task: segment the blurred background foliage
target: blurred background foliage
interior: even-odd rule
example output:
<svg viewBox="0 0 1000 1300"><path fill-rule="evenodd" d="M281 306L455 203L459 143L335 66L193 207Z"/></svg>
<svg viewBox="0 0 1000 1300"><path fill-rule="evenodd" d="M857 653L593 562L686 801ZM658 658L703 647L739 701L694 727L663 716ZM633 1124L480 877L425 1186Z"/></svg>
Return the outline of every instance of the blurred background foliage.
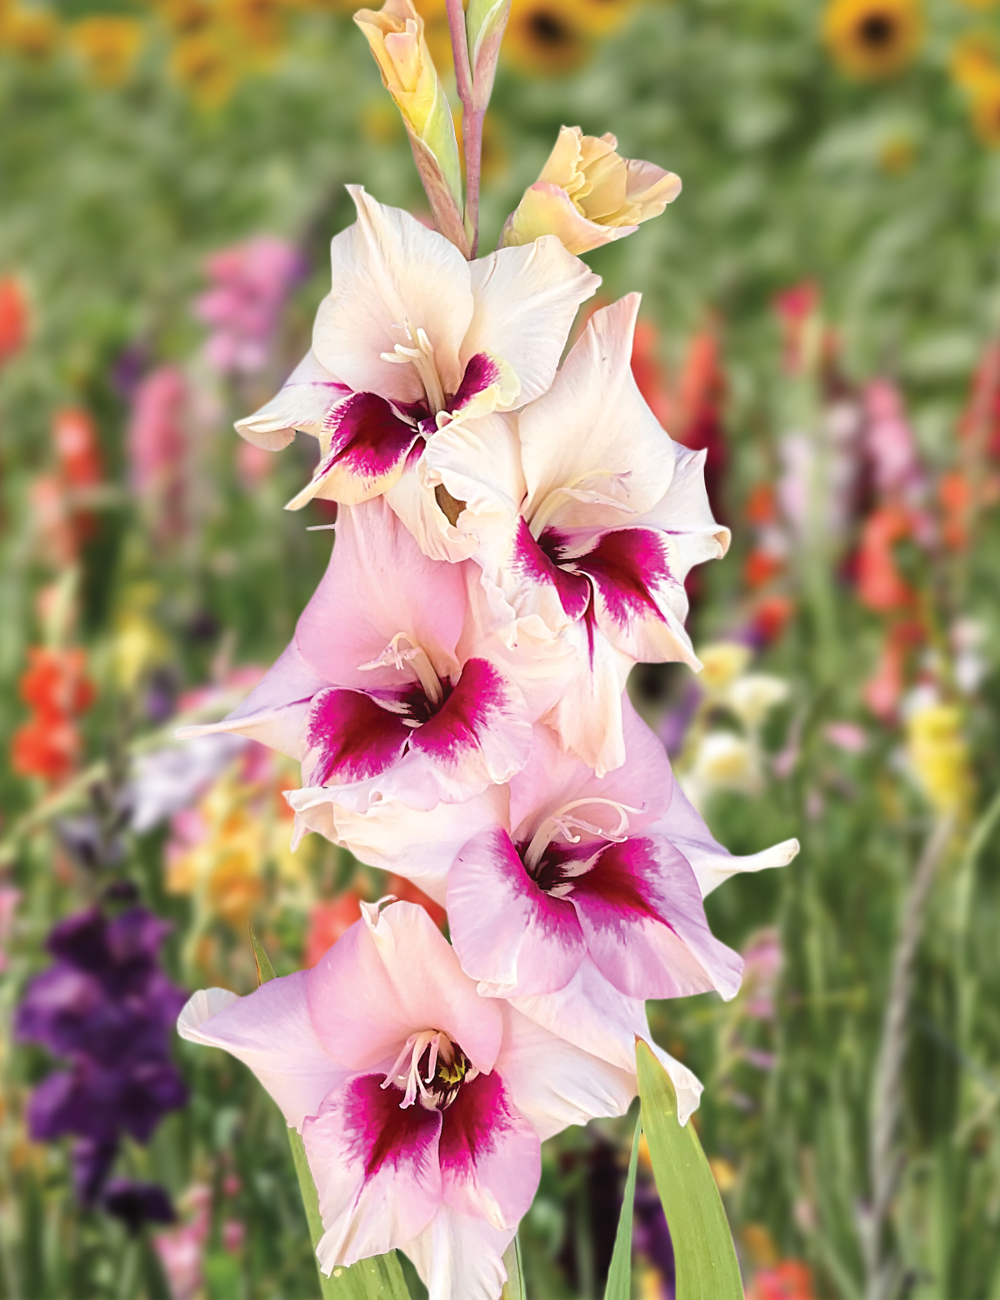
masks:
<svg viewBox="0 0 1000 1300"><path fill-rule="evenodd" d="M731 1218L749 1294L759 1300L1000 1300L1000 1046L996 794L1000 787L997 501L1000 490L1000 6L975 0L516 0L485 138L484 247L541 168L562 122L617 135L623 152L679 172L685 192L660 220L590 256L607 299L640 287L645 296L633 367L645 394L672 435L708 450L712 501L735 535L729 559L696 576L692 626L707 667L697 682L681 667L637 668L632 692L721 841L743 853L798 834L803 854L787 869L730 882L708 901L714 929L747 958L745 990L728 1006L711 995L651 1009L657 1037L707 1082L697 1122ZM247 992L256 980L245 929L252 922L281 973L312 961L355 916L357 899L405 888L312 837L292 857L283 791L297 781L291 766L239 745L180 757L169 739L178 716L221 716L283 647L329 556L329 507L281 511L310 468L304 445L275 458L240 443L230 424L265 401L306 349L314 309L327 287L326 241L353 218L343 184L360 180L382 201L424 211L407 144L346 5L296 0L64 1L0 0L0 808L0 1298L307 1296L317 1288L279 1113L235 1062L164 1039L153 1055L178 1064L188 1097L157 1095L151 1132L120 1122L98 1190L80 1184L95 1136L78 1116L29 1129L29 1106L61 1056L53 1033L24 1031L30 979L53 964L52 927L99 905L106 918L143 907L174 927L142 959L186 990L215 982ZM542 1187L521 1232L530 1300L602 1294L632 1129L628 1121L570 1133L547 1145ZM639 1166L636 1295L673 1295L670 1242L645 1163ZM443 0L422 2L440 66L449 63Z"/></svg>

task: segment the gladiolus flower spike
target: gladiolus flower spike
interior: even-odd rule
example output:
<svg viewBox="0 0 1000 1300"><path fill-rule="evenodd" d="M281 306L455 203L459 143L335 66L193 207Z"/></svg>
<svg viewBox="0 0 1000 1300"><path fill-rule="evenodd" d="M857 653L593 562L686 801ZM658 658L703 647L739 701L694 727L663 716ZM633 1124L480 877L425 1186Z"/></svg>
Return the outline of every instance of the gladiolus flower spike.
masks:
<svg viewBox="0 0 1000 1300"><path fill-rule="evenodd" d="M711 935L702 898L734 873L784 865L798 852L796 840L738 859L717 843L675 780L662 745L629 705L624 683L635 662L677 660L701 667L685 627L688 570L726 553L730 532L715 520L704 486L704 455L672 441L637 388L631 367L638 294L596 312L560 367L576 311L600 283L577 255L635 230L677 196L680 180L657 166L620 158L615 139L564 129L542 176L507 223L500 250L476 259L480 135L508 0L447 0L466 139L465 228L455 227L462 196L451 115L410 0L356 15L406 123L439 232L353 188L358 220L331 243L332 290L317 312L311 349L274 400L236 426L250 442L278 451L301 429L319 440L318 468L291 508L318 496L340 503L333 557L286 650L230 718L190 732L236 732L299 761L303 784L285 795L295 813L294 842L315 831L446 909L449 941L422 906L391 896L374 905L355 898L310 949L310 969L275 980L254 948L267 982L246 998L217 988L195 993L179 1018L183 1037L229 1050L253 1070L299 1135L314 1187L317 1258L324 1275L397 1249L410 1257L434 1300L497 1300L508 1276L504 1259L539 1182L541 1142L569 1125L624 1114L638 1089L636 1042L646 1041L662 1063L656 1097L670 1096L674 1122L684 1124L699 1102L700 1081L650 1041L645 1000L739 990L742 959Z"/></svg>

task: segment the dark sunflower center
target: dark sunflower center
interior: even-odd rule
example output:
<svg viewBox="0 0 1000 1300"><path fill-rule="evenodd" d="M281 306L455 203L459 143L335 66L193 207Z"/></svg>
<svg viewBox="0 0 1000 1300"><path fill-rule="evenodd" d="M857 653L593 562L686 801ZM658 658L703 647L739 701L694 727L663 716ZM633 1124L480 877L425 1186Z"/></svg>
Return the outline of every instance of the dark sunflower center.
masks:
<svg viewBox="0 0 1000 1300"><path fill-rule="evenodd" d="M533 14L529 23L531 33L538 43L551 48L570 43L572 39L572 34L567 26L555 15L543 10Z"/></svg>
<svg viewBox="0 0 1000 1300"><path fill-rule="evenodd" d="M891 44L895 37L897 29L897 23L890 15L883 13L873 13L864 18L859 27L859 34L862 42L867 46L878 49L882 49Z"/></svg>

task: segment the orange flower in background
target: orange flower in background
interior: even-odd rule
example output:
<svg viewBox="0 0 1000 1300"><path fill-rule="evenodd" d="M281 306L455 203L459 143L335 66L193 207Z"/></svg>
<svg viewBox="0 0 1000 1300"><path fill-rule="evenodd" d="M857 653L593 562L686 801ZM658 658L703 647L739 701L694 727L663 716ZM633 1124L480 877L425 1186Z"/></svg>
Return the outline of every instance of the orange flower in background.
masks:
<svg viewBox="0 0 1000 1300"><path fill-rule="evenodd" d="M59 19L51 10L37 6L12 4L7 10L0 10L0 48L7 48L28 58L40 60L48 58L58 46L61 34Z"/></svg>
<svg viewBox="0 0 1000 1300"><path fill-rule="evenodd" d="M26 299L18 280L12 276L0 277L0 366L24 347L28 330L28 316Z"/></svg>
<svg viewBox="0 0 1000 1300"><path fill-rule="evenodd" d="M93 703L94 690L86 674L85 652L81 649L29 648L29 667L21 678L20 689L21 697L33 710L32 717L14 734L11 750L12 768L21 775L39 777L52 783L66 779L75 766L80 746L79 736L73 721Z"/></svg>
<svg viewBox="0 0 1000 1300"><path fill-rule="evenodd" d="M875 612L886 613L913 608L917 595L900 574L893 548L900 542L912 538L914 534L913 521L909 512L899 506L887 505L876 509L864 523L858 556L858 595L862 604Z"/></svg>
<svg viewBox="0 0 1000 1300"><path fill-rule="evenodd" d="M816 1300L811 1271L806 1263L796 1260L784 1260L771 1267L760 1269L755 1276L747 1295L747 1300Z"/></svg>
<svg viewBox="0 0 1000 1300"><path fill-rule="evenodd" d="M431 899L411 881L394 874L388 878L386 885L386 892L393 895L399 900L418 904L424 908L438 927L443 929L447 920L447 915L445 909Z"/></svg>
<svg viewBox="0 0 1000 1300"><path fill-rule="evenodd" d="M329 901L319 902L311 910L303 960L305 968L313 968L326 952L360 917L361 895L352 889Z"/></svg>
<svg viewBox="0 0 1000 1300"><path fill-rule="evenodd" d="M654 322L642 316L637 322L634 335L631 362L633 376L643 397L663 426L669 428L672 420L672 408L671 397L659 353L659 332Z"/></svg>
<svg viewBox="0 0 1000 1300"><path fill-rule="evenodd" d="M823 15L823 37L836 63L848 74L862 79L879 79L895 75L912 60L922 40L924 29L922 10L918 0L830 0Z"/></svg>
<svg viewBox="0 0 1000 1300"><path fill-rule="evenodd" d="M133 69L145 39L144 27L138 19L125 16L106 14L87 17L75 23L69 31L69 41L95 83L106 88L120 86L126 82Z"/></svg>

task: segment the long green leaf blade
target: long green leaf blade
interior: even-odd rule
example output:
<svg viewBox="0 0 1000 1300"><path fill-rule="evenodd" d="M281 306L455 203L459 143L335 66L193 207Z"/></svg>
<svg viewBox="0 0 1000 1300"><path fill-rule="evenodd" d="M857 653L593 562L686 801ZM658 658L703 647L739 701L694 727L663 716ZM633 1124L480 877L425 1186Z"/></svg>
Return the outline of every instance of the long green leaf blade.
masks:
<svg viewBox="0 0 1000 1300"><path fill-rule="evenodd" d="M501 1295L501 1300L526 1300L526 1297L518 1238L516 1234L502 1259L508 1275L508 1280L504 1286Z"/></svg>
<svg viewBox="0 0 1000 1300"><path fill-rule="evenodd" d="M323 1300L411 1300L396 1253L360 1261L349 1268L335 1268L330 1277L324 1276L317 1267L320 1290ZM288 1133L292 1156L300 1188L314 1253L323 1234L323 1228L316 1188L309 1167L302 1136L289 1127ZM276 978L274 969L262 945L251 930L250 938L260 984Z"/></svg>
<svg viewBox="0 0 1000 1300"><path fill-rule="evenodd" d="M737 1257L721 1198L693 1124L681 1127L678 1119L676 1095L669 1077L645 1042L639 1041L636 1050L642 1123L647 1139L656 1186L664 1208L674 1248L678 1300L743 1300L744 1292Z"/></svg>
<svg viewBox="0 0 1000 1300"><path fill-rule="evenodd" d="M623 1200L612 1258L607 1279L604 1300L631 1300L631 1261L634 1197L642 1123L641 1114L635 1129Z"/></svg>

